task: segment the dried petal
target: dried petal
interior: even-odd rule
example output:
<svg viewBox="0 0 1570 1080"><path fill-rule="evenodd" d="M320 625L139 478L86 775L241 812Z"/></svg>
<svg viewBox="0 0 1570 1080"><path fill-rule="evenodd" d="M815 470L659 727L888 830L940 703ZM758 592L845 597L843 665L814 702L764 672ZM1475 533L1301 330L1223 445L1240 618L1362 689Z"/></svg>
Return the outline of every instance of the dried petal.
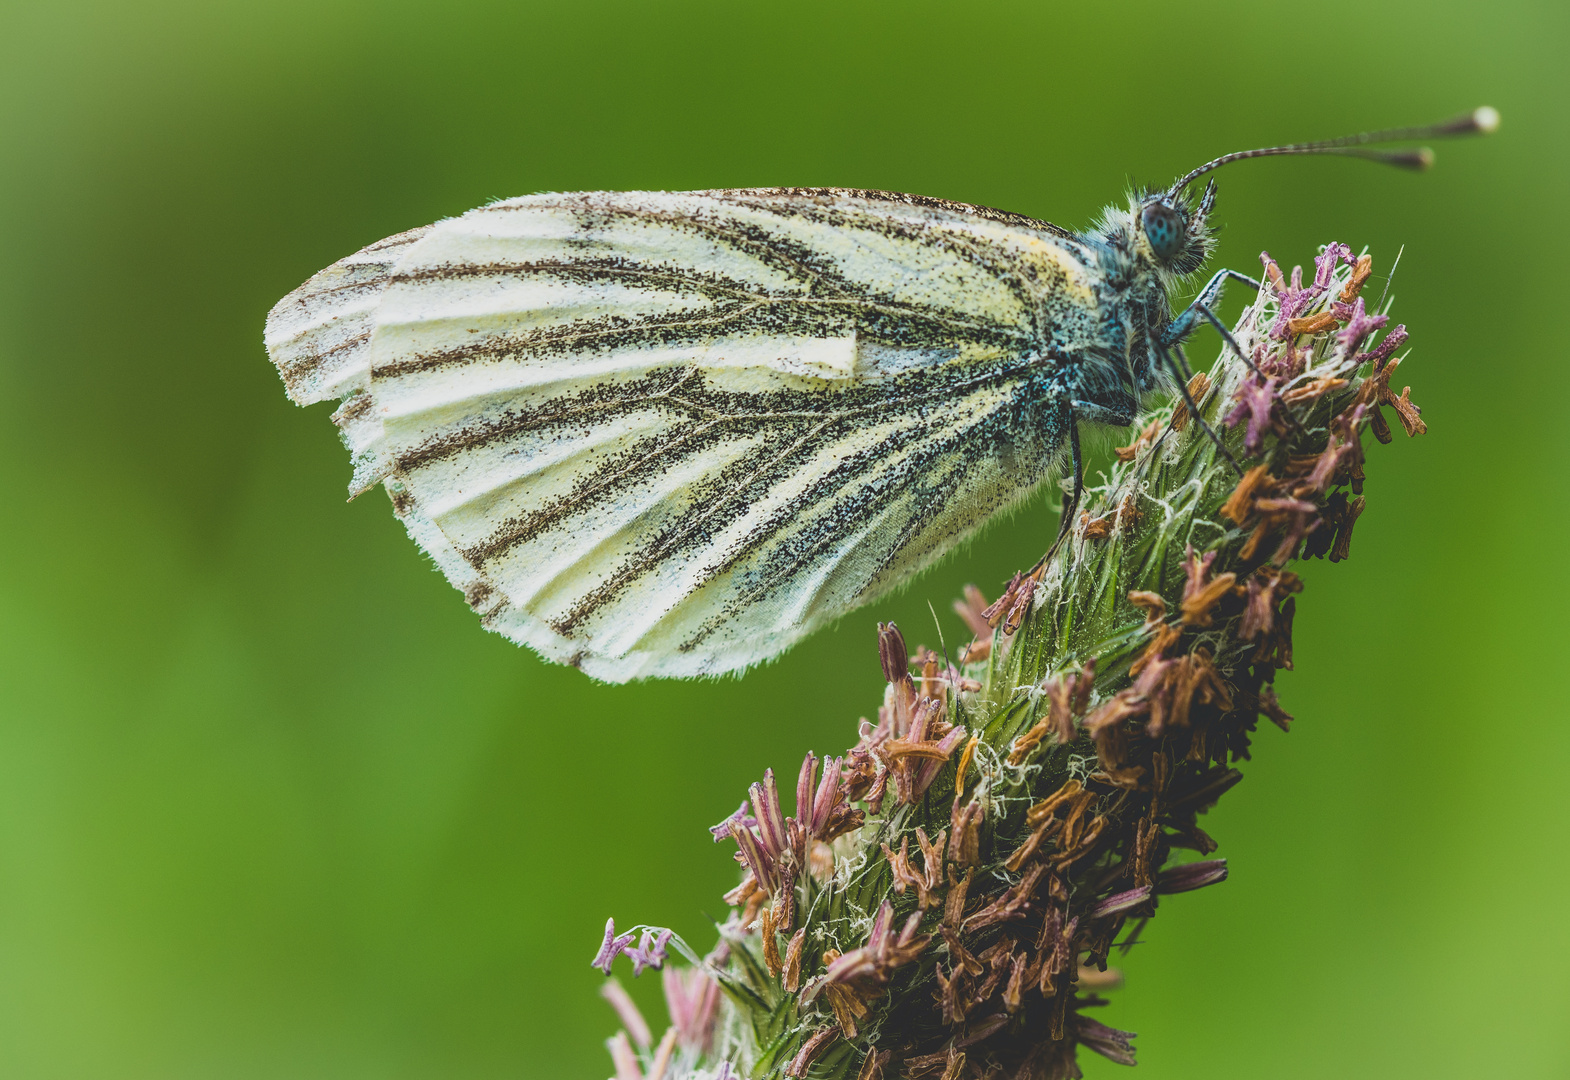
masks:
<svg viewBox="0 0 1570 1080"><path fill-rule="evenodd" d="M1372 256L1365 254L1358 258L1351 276L1339 295L1339 300L1344 303L1349 303L1355 298L1371 274L1372 262Z"/></svg>
<svg viewBox="0 0 1570 1080"><path fill-rule="evenodd" d="M838 1028L828 1027L819 1030L806 1040L784 1072L787 1077L806 1077L810 1066L831 1043L840 1037Z"/></svg>
<svg viewBox="0 0 1570 1080"><path fill-rule="evenodd" d="M1110 896L1096 904L1088 913L1089 918L1099 918L1127 911L1142 904L1149 899L1153 889L1149 886L1143 886Z"/></svg>
<svg viewBox="0 0 1570 1080"><path fill-rule="evenodd" d="M1366 337L1386 324L1388 317L1383 315L1367 315L1363 297L1359 296L1354 301L1350 317L1345 327L1337 335L1337 339L1345 355L1351 356Z"/></svg>
<svg viewBox="0 0 1570 1080"><path fill-rule="evenodd" d="M1180 893L1197 889L1226 880L1228 873L1225 858L1184 864L1161 871L1155 890L1162 894Z"/></svg>
<svg viewBox="0 0 1570 1080"><path fill-rule="evenodd" d="M1283 427L1278 412L1280 380L1272 377L1261 378L1254 376L1242 380L1234 398L1236 404L1223 420L1225 427L1234 427L1241 423L1245 425L1244 448L1251 456L1262 452L1264 436L1267 432L1278 432Z"/></svg>
<svg viewBox="0 0 1570 1080"><path fill-rule="evenodd" d="M886 681L890 683L901 683L909 678L908 667L908 650L902 635L895 623L878 623L879 649L880 660Z"/></svg>
<svg viewBox="0 0 1570 1080"><path fill-rule="evenodd" d="M590 965L598 968L607 975L611 973L612 964L616 956L625 951L631 946L635 936L631 931L619 936L615 935L614 918L607 920L602 943Z"/></svg>
<svg viewBox="0 0 1570 1080"><path fill-rule="evenodd" d="M1134 1033L1122 1031L1081 1016L1075 1024L1075 1038L1081 1044L1114 1062L1125 1065L1135 1065L1135 1052L1131 1042Z"/></svg>

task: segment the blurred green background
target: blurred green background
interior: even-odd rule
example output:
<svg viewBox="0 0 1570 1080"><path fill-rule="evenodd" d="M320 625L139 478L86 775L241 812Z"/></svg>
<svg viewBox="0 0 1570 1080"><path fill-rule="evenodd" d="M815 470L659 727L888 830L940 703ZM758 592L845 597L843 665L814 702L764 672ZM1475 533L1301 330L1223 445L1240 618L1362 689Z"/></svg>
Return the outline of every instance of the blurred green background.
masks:
<svg viewBox="0 0 1570 1080"><path fill-rule="evenodd" d="M1284 697L1297 729L1262 732L1246 781L1207 822L1234 869L1226 885L1166 904L1105 1019L1138 1031L1143 1077L1550 1077L1570 1074L1570 730L1556 671L1566 662L1566 483L1567 13L1563 3L862 4L606 3L10 3L0 8L0 1076L26 1078L604 1078L613 1020L587 964L606 916L677 926L703 947L734 871L706 833L767 764L792 774L805 749L842 750L881 692L872 623L893 616L914 642L961 636L947 602L970 579L989 590L1036 555L1056 524L1045 506L1024 513L893 601L874 606L741 681L602 687L485 634L375 495L345 505L348 464L324 408L292 408L261 348L262 319L273 301L322 266L372 240L501 197L541 190L833 184L923 192L1085 225L1131 181L1160 182L1218 152L1498 106L1505 124L1493 140L1446 145L1426 177L1340 160L1252 162L1221 173L1222 260L1255 273L1260 248L1299 263L1330 238L1372 247L1381 273L1404 244L1395 315L1414 330L1409 379L1433 433L1372 452L1370 499L1350 564L1312 567ZM658 1013L650 978L634 989Z"/></svg>

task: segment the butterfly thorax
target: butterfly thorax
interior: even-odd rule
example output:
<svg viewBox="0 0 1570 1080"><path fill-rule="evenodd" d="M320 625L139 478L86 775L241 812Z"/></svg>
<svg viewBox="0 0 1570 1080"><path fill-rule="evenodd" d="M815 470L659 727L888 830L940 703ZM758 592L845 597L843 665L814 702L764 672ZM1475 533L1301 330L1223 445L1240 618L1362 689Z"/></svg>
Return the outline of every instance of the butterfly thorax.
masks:
<svg viewBox="0 0 1570 1080"><path fill-rule="evenodd" d="M1083 343L1072 367L1076 414L1082 419L1126 426L1149 394L1175 390L1167 366L1161 363L1155 345L1172 320L1172 298L1203 265L1213 244L1206 218L1214 197L1209 190L1198 206L1169 202L1159 193L1132 196L1126 206L1110 206L1094 228L1074 239L1094 261L1093 286L1101 339L1088 348ZM1163 255L1144 228L1150 206L1172 214L1182 233ZM1062 304L1061 298L1047 297L1046 305Z"/></svg>

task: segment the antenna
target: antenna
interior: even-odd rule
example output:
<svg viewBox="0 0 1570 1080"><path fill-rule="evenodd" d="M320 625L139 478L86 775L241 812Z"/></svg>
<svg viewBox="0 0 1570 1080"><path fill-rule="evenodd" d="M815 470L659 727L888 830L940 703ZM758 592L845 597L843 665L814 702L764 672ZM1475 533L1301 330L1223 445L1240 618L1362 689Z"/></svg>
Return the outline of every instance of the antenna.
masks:
<svg viewBox="0 0 1570 1080"><path fill-rule="evenodd" d="M1414 170L1424 170L1432 164L1434 154L1426 147L1395 149L1373 149L1370 144L1491 133L1497 129L1501 118L1498 111L1490 106L1482 106L1472 111L1436 124L1369 132L1332 139L1235 152L1221 156L1184 175L1169 188L1168 197L1174 197L1193 180L1231 162L1265 156L1323 154L1357 157Z"/></svg>

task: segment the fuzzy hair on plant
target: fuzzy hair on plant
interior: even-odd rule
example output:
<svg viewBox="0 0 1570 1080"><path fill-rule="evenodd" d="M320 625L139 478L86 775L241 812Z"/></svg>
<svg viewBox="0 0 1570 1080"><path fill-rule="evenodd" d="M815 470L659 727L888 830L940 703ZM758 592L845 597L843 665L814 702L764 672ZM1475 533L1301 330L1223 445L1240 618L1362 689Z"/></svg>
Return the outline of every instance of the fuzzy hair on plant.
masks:
<svg viewBox="0 0 1570 1080"><path fill-rule="evenodd" d="M1332 243L1316 258L1310 282L1263 254L1266 283L1214 366L1188 384L1209 432L1180 404L1151 411L1052 559L1015 578L992 604L972 586L954 606L976 636L951 663L922 648L913 656L893 623L879 626L879 659L888 684L876 724L862 719L857 743L842 757L803 760L789 818L770 769L737 810L710 831L732 845L743 872L714 950L701 957L668 930L641 927L619 936L611 923L594 963L609 975L617 955L662 971L672 1024L657 1044L644 1018L614 979L605 985L624 1027L609 1043L618 1080L893 1080L897 1077L1058 1079L1078 1077L1081 1048L1132 1066L1132 1035L1093 1018L1122 978L1108 963L1138 937L1166 898L1226 880L1227 865L1197 820L1238 782L1261 716L1286 730L1292 719L1276 699L1276 673L1292 667L1292 628L1302 582L1290 565L1309 558L1346 559L1364 501L1363 431L1389 443L1388 406L1409 437L1427 430L1409 391L1390 388L1408 332L1364 303L1373 260ZM672 947L690 966L664 965Z"/></svg>

